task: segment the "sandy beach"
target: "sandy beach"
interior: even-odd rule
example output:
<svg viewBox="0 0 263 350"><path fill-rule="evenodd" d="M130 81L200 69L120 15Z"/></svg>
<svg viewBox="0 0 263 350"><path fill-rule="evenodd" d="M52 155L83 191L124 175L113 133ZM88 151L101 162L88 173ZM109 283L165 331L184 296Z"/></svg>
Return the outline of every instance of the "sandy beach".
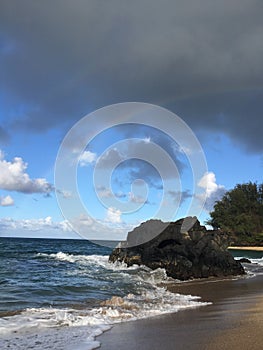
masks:
<svg viewBox="0 0 263 350"><path fill-rule="evenodd" d="M250 306L252 307L243 310L240 319L236 321L230 329L216 336L212 343L207 346L206 350L233 349L250 349L255 350L262 349L262 343L263 339L262 335L263 319L263 298L255 299L256 303Z"/></svg>
<svg viewBox="0 0 263 350"><path fill-rule="evenodd" d="M171 285L170 290L176 293L196 295L200 296L202 301L212 302L212 304L198 308L146 319L118 324L98 338L101 343L101 350L114 350L118 349L133 350L141 349L148 350L175 350L185 349L200 350L219 350L225 349L258 350L262 349L263 339L262 329L263 325L263 274L253 277L219 281L215 279L195 281Z"/></svg>
<svg viewBox="0 0 263 350"><path fill-rule="evenodd" d="M235 246L230 246L232 247L228 247L228 250L241 250L256 251L263 251L263 247L259 246L245 246L241 247Z"/></svg>

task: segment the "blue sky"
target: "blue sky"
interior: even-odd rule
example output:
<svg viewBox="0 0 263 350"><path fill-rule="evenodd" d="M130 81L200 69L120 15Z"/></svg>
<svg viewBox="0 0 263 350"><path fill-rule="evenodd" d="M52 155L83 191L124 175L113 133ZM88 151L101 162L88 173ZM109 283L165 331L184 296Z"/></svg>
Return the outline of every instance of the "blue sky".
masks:
<svg viewBox="0 0 263 350"><path fill-rule="evenodd" d="M173 219L188 215L188 207L193 198L207 197L207 202L198 216L202 222L206 220L215 200L220 199L224 192L237 184L250 181L262 183L263 163L262 113L263 89L262 47L263 27L262 23L263 5L257 1L200 1L198 8L193 1L183 3L178 1L135 1L124 6L118 1L101 4L79 0L36 3L28 0L22 2L5 0L1 2L0 21L0 151L0 236L57 237L80 237L71 230L90 233L85 238L122 238L134 225L153 217L165 219L171 208L180 206ZM200 193L193 192L193 168L186 155L197 149L182 150L180 143L148 125L152 114L142 115L141 121L149 120L143 125L121 124L127 119L119 117L117 125L99 134L79 151L71 144L68 153L79 160L77 168L78 195L87 211L79 210L74 206L77 195L55 184L54 172L57 155L66 135L83 117L89 118L81 132L84 136L94 130L102 130L106 124L100 114L95 112L95 119L89 114L103 107L124 102L148 103L167 109L180 117L199 140L207 163L207 169L198 179ZM64 216L56 197L56 193L68 209L70 213ZM174 171L167 169L166 159L169 155L174 163ZM145 160L128 159L137 151ZM161 202L168 209L159 216L158 209ZM161 115L156 117L167 129L165 118ZM105 183L104 178L113 171L111 181ZM134 111L130 110L129 121L133 123ZM140 182L135 179L140 179L148 183L148 189ZM163 199L163 182L168 188ZM151 164L155 160L159 169L155 170ZM158 147L164 151L163 156L158 155ZM66 166L65 179L71 174ZM174 135L177 123L173 122L172 129Z"/></svg>

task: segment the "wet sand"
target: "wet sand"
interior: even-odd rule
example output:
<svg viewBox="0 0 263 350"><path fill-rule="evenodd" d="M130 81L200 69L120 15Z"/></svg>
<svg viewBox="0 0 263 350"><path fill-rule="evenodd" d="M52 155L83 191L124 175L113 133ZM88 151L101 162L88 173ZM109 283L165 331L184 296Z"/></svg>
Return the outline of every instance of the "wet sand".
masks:
<svg viewBox="0 0 263 350"><path fill-rule="evenodd" d="M206 348L208 350L235 349L248 350L258 350L263 348L263 337L262 333L263 327L263 297L251 307L243 311L243 317L236 321L230 329L226 331L220 333L213 339L213 343L209 344Z"/></svg>
<svg viewBox="0 0 263 350"><path fill-rule="evenodd" d="M263 274L252 278L241 278L237 280L226 280L222 281L208 280L188 282L172 285L168 288L175 293L196 295L200 296L202 301L212 302L213 304L194 309L180 311L176 313L114 325L112 329L97 338L101 343L101 350L114 350L118 349L133 350L141 349L146 350L179 350L184 349L197 350L225 350L229 349L250 350L261 350L263 346Z"/></svg>

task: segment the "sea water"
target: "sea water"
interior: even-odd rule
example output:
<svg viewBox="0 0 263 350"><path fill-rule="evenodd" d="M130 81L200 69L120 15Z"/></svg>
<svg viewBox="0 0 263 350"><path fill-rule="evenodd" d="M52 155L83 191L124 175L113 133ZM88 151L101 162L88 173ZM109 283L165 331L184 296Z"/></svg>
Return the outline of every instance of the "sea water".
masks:
<svg viewBox="0 0 263 350"><path fill-rule="evenodd" d="M112 249L100 246L85 240L59 240L0 238L0 349L18 350L39 349L72 349L86 350L100 347L96 336L109 329L115 323L150 317L189 308L199 307L207 304L200 302L198 297L171 293L166 288L168 284L176 282L167 276L164 269L152 270L144 266L140 267L136 266L128 267L124 264L117 263L113 264L107 261ZM253 260L254 271L263 267L263 252L235 252L236 257L247 257Z"/></svg>
<svg viewBox="0 0 263 350"><path fill-rule="evenodd" d="M248 276L261 275L263 274L263 251L245 250L241 250L235 249L237 250L230 250L231 254L233 255L236 260L241 260L239 259L245 258L250 260L251 264L243 264L244 267L246 272L247 272Z"/></svg>
<svg viewBox="0 0 263 350"><path fill-rule="evenodd" d="M166 289L166 285L175 281L166 276L165 270L159 269L154 271L144 266L140 267L136 266L128 267L124 264L117 263L113 264L108 262L111 249L83 240L60 240L0 238L0 350L25 349L54 349L81 349L85 350L98 348L100 344L95 337L110 328L114 323L140 319L177 311L182 309L199 307L206 304L199 301L197 297L171 293Z"/></svg>

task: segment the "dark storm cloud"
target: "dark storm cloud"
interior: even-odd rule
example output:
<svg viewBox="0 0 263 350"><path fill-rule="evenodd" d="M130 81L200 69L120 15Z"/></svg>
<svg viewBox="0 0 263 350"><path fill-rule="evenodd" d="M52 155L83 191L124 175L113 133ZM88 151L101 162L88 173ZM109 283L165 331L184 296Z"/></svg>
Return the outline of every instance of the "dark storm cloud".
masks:
<svg viewBox="0 0 263 350"><path fill-rule="evenodd" d="M166 0L162 1L146 0L127 2L113 0L109 1L59 0L55 1L1 0L0 11L0 37L1 91L5 101L3 105L5 114L17 128L28 128L39 131L64 124L69 125L87 113L99 107L112 103L128 101L141 101L155 103L171 109L188 122L191 127L226 133L250 151L263 152L263 140L261 134L263 127L262 109L263 91L263 21L263 2L258 0L182 1Z"/></svg>

